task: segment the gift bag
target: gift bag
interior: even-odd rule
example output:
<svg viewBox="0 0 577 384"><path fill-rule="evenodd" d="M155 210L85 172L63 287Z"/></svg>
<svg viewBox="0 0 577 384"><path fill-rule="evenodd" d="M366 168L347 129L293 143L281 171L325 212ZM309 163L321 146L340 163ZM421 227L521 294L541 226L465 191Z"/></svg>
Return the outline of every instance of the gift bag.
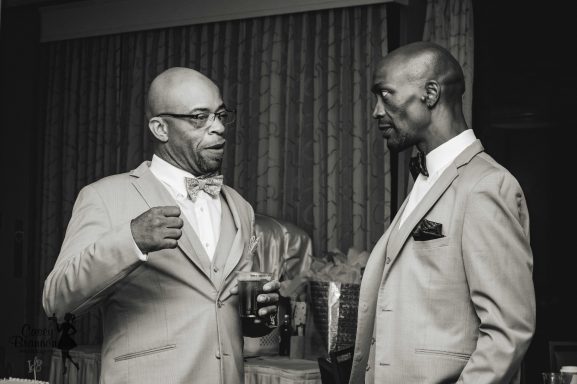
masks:
<svg viewBox="0 0 577 384"><path fill-rule="evenodd" d="M339 282L315 281L309 281L309 297L310 307L315 328L320 335L328 353L335 352L355 345L360 284L348 284Z"/></svg>

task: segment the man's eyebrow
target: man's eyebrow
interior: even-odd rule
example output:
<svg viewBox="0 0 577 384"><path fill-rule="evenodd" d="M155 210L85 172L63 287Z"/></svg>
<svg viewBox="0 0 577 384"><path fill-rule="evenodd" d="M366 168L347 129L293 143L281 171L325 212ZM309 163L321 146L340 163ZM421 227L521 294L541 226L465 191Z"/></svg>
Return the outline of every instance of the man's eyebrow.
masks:
<svg viewBox="0 0 577 384"><path fill-rule="evenodd" d="M386 88L385 84L381 82L374 84L371 89L371 92L376 93L377 93L381 91Z"/></svg>

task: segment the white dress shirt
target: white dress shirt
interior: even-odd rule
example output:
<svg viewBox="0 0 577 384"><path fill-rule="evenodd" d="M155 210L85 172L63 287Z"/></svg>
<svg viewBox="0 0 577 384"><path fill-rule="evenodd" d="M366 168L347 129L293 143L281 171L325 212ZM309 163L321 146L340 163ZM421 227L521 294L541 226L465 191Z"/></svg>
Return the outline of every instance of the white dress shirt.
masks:
<svg viewBox="0 0 577 384"><path fill-rule="evenodd" d="M423 174L419 174L410 193L408 202L399 221L399 228L403 224L406 219L438 179L442 173L457 157L461 153L477 139L472 129L467 129L458 135L447 141L436 148L426 155L426 166L429 176L424 176Z"/></svg>
<svg viewBox="0 0 577 384"><path fill-rule="evenodd" d="M220 196L213 197L205 192L200 190L195 202L188 198L185 179L187 177L194 178L193 175L172 165L154 154L150 166L150 170L157 179L161 182L178 204L184 217L182 218L191 224L210 259L212 261L220 233L221 219L221 205Z"/></svg>

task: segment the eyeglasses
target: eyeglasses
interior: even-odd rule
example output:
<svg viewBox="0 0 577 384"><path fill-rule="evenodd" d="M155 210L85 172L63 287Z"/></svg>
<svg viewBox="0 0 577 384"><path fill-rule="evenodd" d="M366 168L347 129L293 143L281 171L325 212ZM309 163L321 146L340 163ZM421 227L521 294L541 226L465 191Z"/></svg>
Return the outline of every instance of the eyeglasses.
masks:
<svg viewBox="0 0 577 384"><path fill-rule="evenodd" d="M203 112L194 114L186 114L164 113L157 114L155 117L170 117L182 119L188 119L196 129L206 128L212 125L216 118L224 125L229 125L235 121L235 111L233 110L226 109L220 112L208 113Z"/></svg>

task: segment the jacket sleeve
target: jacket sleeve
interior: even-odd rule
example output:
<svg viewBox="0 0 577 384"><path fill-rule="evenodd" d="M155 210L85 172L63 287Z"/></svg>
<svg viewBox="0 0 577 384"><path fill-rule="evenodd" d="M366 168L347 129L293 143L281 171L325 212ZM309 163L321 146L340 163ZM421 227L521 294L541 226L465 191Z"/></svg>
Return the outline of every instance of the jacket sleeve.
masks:
<svg viewBox="0 0 577 384"><path fill-rule="evenodd" d="M43 307L48 316L56 315L57 319L62 319L66 313L80 314L103 299L116 284L144 262L140 257L132 236L129 221L113 226L105 204L95 188L89 185L81 190L75 203L60 253L53 269L45 281L43 293Z"/></svg>
<svg viewBox="0 0 577 384"><path fill-rule="evenodd" d="M469 195L464 218L462 239L464 264L472 302L480 322L476 349L462 372L459 383L509 383L515 376L519 369L522 360L528 348L535 329L535 296L532 276L533 260L529 240L529 220L527 208L523 193L516 179L506 171L492 172L480 180Z"/></svg>

